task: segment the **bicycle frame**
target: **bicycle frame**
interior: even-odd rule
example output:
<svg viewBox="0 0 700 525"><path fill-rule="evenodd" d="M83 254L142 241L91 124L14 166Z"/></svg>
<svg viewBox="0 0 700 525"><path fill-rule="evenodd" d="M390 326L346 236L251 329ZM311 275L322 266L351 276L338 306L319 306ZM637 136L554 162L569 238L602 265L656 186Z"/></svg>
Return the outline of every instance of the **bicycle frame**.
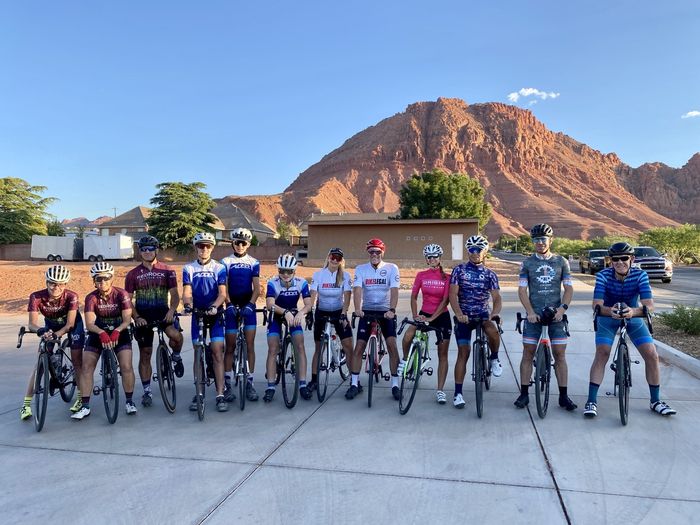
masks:
<svg viewBox="0 0 700 525"><path fill-rule="evenodd" d="M236 339L236 344L234 352L233 371L235 382L239 389L239 404L240 410L244 410L246 401L245 392L248 373L249 373L248 350L244 329L244 319L242 313L242 309L234 305L229 306L234 309L238 331ZM267 321L267 308L259 309L255 308L254 313L263 313L263 326L265 326Z"/></svg>
<svg viewBox="0 0 700 525"><path fill-rule="evenodd" d="M435 331L439 344L443 339L438 329L424 322L417 322L404 318L396 335L400 335L407 324L414 326L416 330L401 376L399 406L399 414L404 415L407 413L411 406L418 388L420 378L424 372L431 376L433 372L432 367L428 367L428 363L431 359L429 347L429 331ZM407 392L410 388L410 394Z"/></svg>
<svg viewBox="0 0 700 525"><path fill-rule="evenodd" d="M378 321L382 317L375 315L365 314L363 318L367 319L370 324L370 335L368 338L364 356L365 360L365 370L368 375L368 407L371 407L372 401L372 395L374 383L378 383L381 376L386 381L390 381L390 373L383 373L382 363L388 352L385 346L384 336L382 336L381 327ZM352 326L354 329L357 316L354 312L352 315Z"/></svg>

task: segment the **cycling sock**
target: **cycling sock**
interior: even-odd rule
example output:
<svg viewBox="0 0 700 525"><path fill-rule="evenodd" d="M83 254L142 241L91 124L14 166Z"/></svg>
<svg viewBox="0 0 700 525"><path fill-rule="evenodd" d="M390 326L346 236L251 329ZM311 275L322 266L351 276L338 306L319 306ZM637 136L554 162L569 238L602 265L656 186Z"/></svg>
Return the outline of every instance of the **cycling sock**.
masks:
<svg viewBox="0 0 700 525"><path fill-rule="evenodd" d="M560 398L566 398L567 396L567 392L568 388L566 387L561 387L560 385L559 390L559 394Z"/></svg>
<svg viewBox="0 0 700 525"><path fill-rule="evenodd" d="M89 410L90 396L82 396L81 399L82 407L84 408L88 408Z"/></svg>
<svg viewBox="0 0 700 525"><path fill-rule="evenodd" d="M528 395L529 393L529 385L521 385L521 395Z"/></svg>
<svg viewBox="0 0 700 525"><path fill-rule="evenodd" d="M359 382L359 374L354 374L353 372L351 379L351 385L358 386Z"/></svg>
<svg viewBox="0 0 700 525"><path fill-rule="evenodd" d="M463 384L461 383L455 383L455 396L459 395L457 394L462 394Z"/></svg>
<svg viewBox="0 0 700 525"><path fill-rule="evenodd" d="M660 401L660 385L649 385L650 395L650 402L653 403Z"/></svg>
<svg viewBox="0 0 700 525"><path fill-rule="evenodd" d="M254 376L252 375L254 374L248 374L247 379L248 382L253 383Z"/></svg>
<svg viewBox="0 0 700 525"><path fill-rule="evenodd" d="M151 391L151 387L150 385L151 381L149 380L147 381L142 381L142 384L144 392L149 392Z"/></svg>
<svg viewBox="0 0 700 525"><path fill-rule="evenodd" d="M592 382L589 382L589 390L587 402L596 403L597 401L597 396L599 388L600 385Z"/></svg>
<svg viewBox="0 0 700 525"><path fill-rule="evenodd" d="M493 360L498 359L498 350L496 351L491 353L490 355L490 359Z"/></svg>
<svg viewBox="0 0 700 525"><path fill-rule="evenodd" d="M126 401L127 403L132 402L133 392L125 392Z"/></svg>
<svg viewBox="0 0 700 525"><path fill-rule="evenodd" d="M318 378L318 374L312 374L312 382L317 383Z"/></svg>
<svg viewBox="0 0 700 525"><path fill-rule="evenodd" d="M266 390L276 390L276 385L277 384L268 382Z"/></svg>
<svg viewBox="0 0 700 525"><path fill-rule="evenodd" d="M24 407L28 407L31 405L32 397L30 396L25 396L23 405Z"/></svg>
<svg viewBox="0 0 700 525"><path fill-rule="evenodd" d="M307 383L306 380L299 380L299 388L301 388L306 387Z"/></svg>
<svg viewBox="0 0 700 525"><path fill-rule="evenodd" d="M391 384L392 388L394 387L398 387L399 385L399 376L396 374L392 374L391 379Z"/></svg>

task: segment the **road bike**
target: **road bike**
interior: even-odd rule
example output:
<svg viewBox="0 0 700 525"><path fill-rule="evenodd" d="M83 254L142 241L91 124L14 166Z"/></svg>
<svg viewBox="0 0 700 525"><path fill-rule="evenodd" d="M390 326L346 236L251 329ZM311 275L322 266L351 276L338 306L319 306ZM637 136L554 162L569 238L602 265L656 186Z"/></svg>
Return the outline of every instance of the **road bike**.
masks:
<svg viewBox="0 0 700 525"><path fill-rule="evenodd" d="M332 372L338 371L343 382L347 379L348 375L347 359L340 339L335 330L333 323L340 321L347 321L347 317L319 315L316 321L324 324L324 328L321 334L321 347L315 371L318 379L318 384L316 389L318 401L323 403L327 391L329 375Z"/></svg>
<svg viewBox="0 0 700 525"><path fill-rule="evenodd" d="M276 365L276 375L275 384L281 383L284 402L286 407L290 409L295 406L299 395L299 381L297 364L298 358L297 349L293 343L287 322L283 316L278 316L282 333L280 339L280 349L277 354ZM268 322L272 322L274 315L274 310L270 310ZM289 312L296 316L298 310L290 308Z"/></svg>
<svg viewBox="0 0 700 525"><path fill-rule="evenodd" d="M199 330L199 339L194 345L194 378L196 411L198 416L199 421L203 421L205 414L205 395L206 387L215 382L214 375L210 361L211 357L211 343L209 339L209 332L210 324L204 321L206 316L212 318L211 324L218 322L224 324L224 309L219 310L214 316L207 315L207 309L192 308L191 312L195 317ZM190 309L186 309L184 313L190 313Z"/></svg>
<svg viewBox="0 0 700 525"><path fill-rule="evenodd" d="M114 424L117 420L119 408L119 399L120 389L118 376L121 374L118 363L115 350L112 348L108 349L103 347L100 355L101 365L100 373L101 377L101 386L95 385L93 388L93 395L97 396L102 394L106 415L110 424ZM117 327L110 326L103 328L109 335ZM131 327L129 327L129 339L132 337Z"/></svg>
<svg viewBox="0 0 700 525"><path fill-rule="evenodd" d="M244 326L244 319L242 313L242 309L230 304L229 308L233 309L233 313L236 319L236 326L238 326L238 332L236 340L236 346L234 350L233 372L234 378L234 385L238 386L240 410L244 410L246 401L246 386L249 374L248 353L248 348L243 328ZM267 316L267 308L264 307L260 309L255 309L254 312L263 314L263 326L266 326Z"/></svg>
<svg viewBox="0 0 700 525"><path fill-rule="evenodd" d="M400 388L399 409L400 415L405 415L409 410L415 397L422 374L425 373L431 377L433 373L433 368L428 366L428 363L431 359L429 347L429 332L433 331L436 333L438 345L443 340L441 332L438 328L431 326L427 322L414 321L404 318L396 335L401 335L406 325L411 325L415 327L416 331L407 357L401 375Z"/></svg>
<svg viewBox="0 0 700 525"><path fill-rule="evenodd" d="M70 356L70 338L61 339L55 337L47 341L42 336L45 332L45 328L35 332L23 326L19 329L17 347L21 349L24 333L36 333L40 338L38 349L38 355L34 381L34 392L32 401L35 430L39 433L43 428L45 421L48 399L58 391L62 399L67 403L72 400L76 386L75 373Z"/></svg>
<svg viewBox="0 0 700 525"><path fill-rule="evenodd" d="M170 413L174 413L176 406L176 387L175 376L172 358L172 351L165 340L165 330L169 324L162 321L152 321L147 324L148 328L157 331L158 339L158 345L156 351L156 370L153 374L153 380L157 382L165 408ZM179 325L176 321L174 325L179 329ZM175 313L175 318L179 318L179 314Z"/></svg>
<svg viewBox="0 0 700 525"><path fill-rule="evenodd" d="M545 418L548 409L551 377L554 366L550 340L548 330L549 326L554 323L554 315L555 309L548 307L541 312L539 324L542 328L537 345L534 358L534 375L530 383L535 385L535 396L538 415L541 418ZM527 315L518 312L516 328L519 333L522 333L521 326L522 322L527 320ZM563 315L562 321L565 333L569 337L568 322L567 315Z"/></svg>
<svg viewBox="0 0 700 525"><path fill-rule="evenodd" d="M374 383L378 383L381 377L386 381L390 381L390 374L384 372L382 364L388 352L386 348L379 321L386 318L381 314L371 314L365 313L363 318L367 319L370 323L370 334L363 357L365 360L365 370L368 375L368 395L367 397L368 407L372 407L372 396ZM352 315L352 328L355 329L355 320L357 316L354 312Z"/></svg>

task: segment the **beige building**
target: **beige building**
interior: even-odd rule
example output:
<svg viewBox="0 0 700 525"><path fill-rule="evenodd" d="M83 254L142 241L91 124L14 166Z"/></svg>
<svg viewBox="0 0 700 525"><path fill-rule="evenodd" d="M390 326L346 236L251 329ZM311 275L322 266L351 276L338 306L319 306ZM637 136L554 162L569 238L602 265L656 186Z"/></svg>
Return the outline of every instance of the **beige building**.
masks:
<svg viewBox="0 0 700 525"><path fill-rule="evenodd" d="M308 264L317 265L325 260L328 250L333 247L340 247L346 253L346 258L350 264L367 261L366 242L372 238L381 238L387 246L386 260L421 263L424 261L422 251L426 244L436 243L442 246L445 253L443 257L444 262L461 261L465 258L464 242L470 236L478 233L478 219L434 219L394 220L389 218L392 214L372 213L362 213L354 214L325 214L313 215L304 225L308 231Z"/></svg>

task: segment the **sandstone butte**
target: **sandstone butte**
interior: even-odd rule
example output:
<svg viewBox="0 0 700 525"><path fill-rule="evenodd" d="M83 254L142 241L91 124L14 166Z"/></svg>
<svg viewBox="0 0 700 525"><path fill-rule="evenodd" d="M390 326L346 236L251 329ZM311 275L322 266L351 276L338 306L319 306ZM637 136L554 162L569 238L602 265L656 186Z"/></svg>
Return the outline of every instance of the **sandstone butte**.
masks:
<svg viewBox="0 0 700 525"><path fill-rule="evenodd" d="M459 99L440 98L434 102L420 102L409 105L406 110L360 132L306 170L281 194L225 198L271 225L281 219L300 221L317 212L395 212L399 204L398 193L404 181L414 173L440 168L450 172L464 172L480 181L493 208L492 219L485 231L492 239L503 233L521 235L535 222L551 223L559 236L584 239L609 234L633 235L650 228L700 222L700 153L693 156L683 168L675 169L660 163L652 163L633 168L623 163L615 153L604 154L564 134L550 131L527 110L500 103L469 104Z"/></svg>

